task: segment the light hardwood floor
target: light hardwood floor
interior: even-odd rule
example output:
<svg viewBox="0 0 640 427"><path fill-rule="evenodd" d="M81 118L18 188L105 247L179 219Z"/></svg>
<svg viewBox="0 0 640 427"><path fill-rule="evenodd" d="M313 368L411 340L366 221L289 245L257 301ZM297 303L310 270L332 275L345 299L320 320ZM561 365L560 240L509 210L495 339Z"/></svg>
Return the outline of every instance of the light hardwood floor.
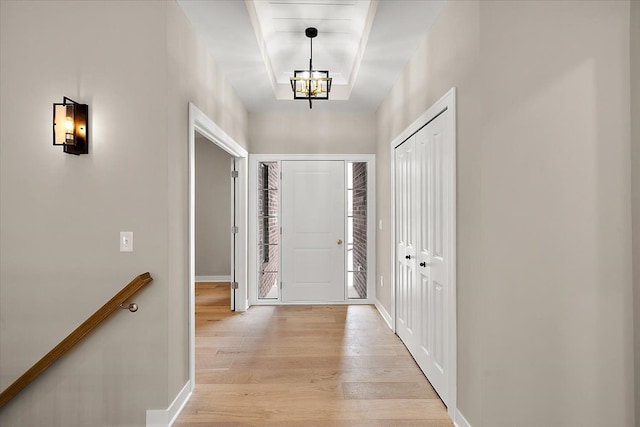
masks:
<svg viewBox="0 0 640 427"><path fill-rule="evenodd" d="M374 307L366 305L341 306L254 306L244 313L229 312L229 284L198 284L196 290L196 387L193 395L176 422L177 427L296 426L367 427L453 427L445 407L399 339L390 331Z"/></svg>

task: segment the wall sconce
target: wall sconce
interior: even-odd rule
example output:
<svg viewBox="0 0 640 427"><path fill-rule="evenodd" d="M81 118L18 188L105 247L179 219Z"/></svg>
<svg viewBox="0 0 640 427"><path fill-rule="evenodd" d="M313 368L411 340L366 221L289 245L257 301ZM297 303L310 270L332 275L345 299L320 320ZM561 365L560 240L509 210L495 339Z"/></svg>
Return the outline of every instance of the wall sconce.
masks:
<svg viewBox="0 0 640 427"><path fill-rule="evenodd" d="M63 103L54 103L53 116L53 145L62 145L65 153L78 155L83 154L88 154L88 104L80 104L66 97L63 97Z"/></svg>

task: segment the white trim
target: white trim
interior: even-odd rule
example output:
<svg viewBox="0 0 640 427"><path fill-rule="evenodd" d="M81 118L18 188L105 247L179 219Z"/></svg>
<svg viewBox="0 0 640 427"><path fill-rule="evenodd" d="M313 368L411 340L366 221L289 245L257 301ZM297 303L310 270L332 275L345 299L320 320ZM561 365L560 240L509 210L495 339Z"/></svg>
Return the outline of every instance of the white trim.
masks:
<svg viewBox="0 0 640 427"><path fill-rule="evenodd" d="M462 414L459 409L456 408L455 413L454 426L457 427L471 427L471 425L465 418Z"/></svg>
<svg viewBox="0 0 640 427"><path fill-rule="evenodd" d="M235 180L232 176L231 180L231 184L229 188L230 193L229 214L229 225L233 226L235 223L236 208L235 203L236 191ZM231 254L229 264L230 277L229 282L233 281L235 265L235 256L234 258L235 250L234 233L232 232L228 234L229 242L229 246L231 249ZM235 311L235 301L233 288L230 288L230 310ZM231 156L230 161L230 175L233 175L233 171L235 171L235 166L236 158Z"/></svg>
<svg viewBox="0 0 640 427"><path fill-rule="evenodd" d="M456 89L454 86L445 96L445 100L450 110L448 129L453 142L450 182L454 195L451 199L450 204L451 211L450 213L451 228L450 245L451 251L450 255L451 267L449 270L450 278L450 290L449 299L450 303L449 328L449 364L452 368L449 380L449 385L451 406L448 410L450 416L455 417L457 410L457 199L458 195L457 190L457 114Z"/></svg>
<svg viewBox="0 0 640 427"><path fill-rule="evenodd" d="M395 148L445 110L449 110L448 120L445 125L447 133L451 136L454 146L450 167L451 173L450 179L452 189L454 194L452 198L449 212L451 224L450 246L451 250L450 259L452 263L449 270L450 275L449 294L449 316L447 320L449 341L448 340L447 362L450 367L448 382L448 398L442 400L447 400L448 413L452 420L455 419L457 404L457 330L456 321L457 315L456 268L456 201L457 197L456 174L456 149L457 145L456 124L456 88L453 87L395 138L390 142L391 184L391 248L391 263L392 299L391 303L392 313L392 322L394 333L396 322L396 272L395 266L396 262L395 209Z"/></svg>
<svg viewBox="0 0 640 427"><path fill-rule="evenodd" d="M259 162L302 161L327 161L368 162L367 177L367 216L368 220L367 227L367 271L371 273L367 275L367 299L346 299L342 301L329 303L334 305L347 304L375 304L376 280L375 268L376 264L376 174L375 162L376 158L375 154L250 154L248 172L248 249L248 278L248 291L249 305L302 305L327 304L310 302L284 303L279 300L258 300L257 295L258 272L257 265L257 170Z"/></svg>
<svg viewBox="0 0 640 427"><path fill-rule="evenodd" d="M320 305L324 306L329 305L370 305L375 304L369 299L346 299L343 301L330 301L326 302L310 301L290 301L284 302L274 299L263 299L256 302L252 302L250 306L281 306L304 305Z"/></svg>
<svg viewBox="0 0 640 427"><path fill-rule="evenodd" d="M236 235L235 261L236 275L236 282L240 285L236 291L235 311L243 312L249 309L248 292L247 270L248 246L248 157L244 156L236 159L236 170L240 173L236 180L237 186L236 191L236 223L239 229Z"/></svg>
<svg viewBox="0 0 640 427"><path fill-rule="evenodd" d="M212 276L195 276L195 281L196 283L201 282L230 282L231 280L231 276L229 275L222 275L220 276L214 275Z"/></svg>
<svg viewBox="0 0 640 427"><path fill-rule="evenodd" d="M189 106L189 112L190 130L196 130L205 137L234 157L247 157L248 151L241 146L221 128L192 103L190 101ZM189 137L195 137L192 133Z"/></svg>
<svg viewBox="0 0 640 427"><path fill-rule="evenodd" d="M389 327L389 328L393 330L393 320L391 316L386 310L382 304L376 298L375 305L375 306L379 312L382 317Z"/></svg>
<svg viewBox="0 0 640 427"><path fill-rule="evenodd" d="M352 161L361 162L366 161L368 162L375 161L375 154L249 154L250 161L261 162L288 161L295 160L306 161Z"/></svg>
<svg viewBox="0 0 640 427"><path fill-rule="evenodd" d="M391 187L391 199L389 204L390 214L390 221L389 225L391 233L391 250L390 254L391 258L391 274L388 282L391 287L391 301L390 308L391 328L394 333L397 333L396 326L396 256L395 252L396 248L396 242L395 231L396 227L395 208L395 202L396 198L395 193L395 149L396 145L392 142L390 145L390 161L391 165L390 169Z"/></svg>
<svg viewBox="0 0 640 427"><path fill-rule="evenodd" d="M188 381L181 390L167 409L155 410L146 410L146 427L171 427L174 423L191 396L192 390L191 381Z"/></svg>
<svg viewBox="0 0 640 427"><path fill-rule="evenodd" d="M189 195L188 199L189 223L188 245L189 249L188 259L189 271L188 283L189 289L189 382L192 391L195 386L195 232L195 135L196 131L231 155L238 159L235 169L239 170L237 201L237 223L239 230L235 252L236 258L236 280L240 286L236 293L236 310L244 311L248 308L246 296L247 288L246 276L247 262L247 247L246 242L247 230L246 193L247 160L248 152L191 102L188 106L189 110L189 129L188 144L189 166Z"/></svg>
<svg viewBox="0 0 640 427"><path fill-rule="evenodd" d="M367 298L370 302L376 299L376 287L377 273L376 269L377 263L376 247L377 225L377 219L376 215L377 211L376 166L375 155L373 155L367 166L367 257Z"/></svg>
<svg viewBox="0 0 640 427"><path fill-rule="evenodd" d="M248 233L249 247L253 247L257 246L257 241L256 237L257 231L257 162L253 153L249 157L248 180L251 184L249 187L249 201L248 199L249 210ZM255 305L258 299L257 296L257 250L248 250L248 270L249 274L248 287L248 297L250 305ZM280 222L279 217L277 222Z"/></svg>

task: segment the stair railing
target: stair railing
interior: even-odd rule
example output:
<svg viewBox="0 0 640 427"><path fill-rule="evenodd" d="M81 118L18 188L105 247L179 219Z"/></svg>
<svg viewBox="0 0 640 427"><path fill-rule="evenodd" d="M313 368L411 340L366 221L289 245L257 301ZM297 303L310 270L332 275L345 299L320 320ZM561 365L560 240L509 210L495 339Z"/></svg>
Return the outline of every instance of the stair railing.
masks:
<svg viewBox="0 0 640 427"><path fill-rule="evenodd" d="M137 276L118 293L86 320L50 351L8 387L0 393L0 409L42 373L70 350L114 312L122 308L128 309L132 312L137 311L138 307L134 302L125 306L124 303L143 287L153 280L149 272Z"/></svg>

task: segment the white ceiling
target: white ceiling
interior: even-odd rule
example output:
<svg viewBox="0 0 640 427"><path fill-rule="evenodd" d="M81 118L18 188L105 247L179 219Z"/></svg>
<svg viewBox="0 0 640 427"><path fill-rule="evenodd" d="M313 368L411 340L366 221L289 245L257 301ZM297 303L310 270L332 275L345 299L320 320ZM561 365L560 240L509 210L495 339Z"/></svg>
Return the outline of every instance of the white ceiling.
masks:
<svg viewBox="0 0 640 427"><path fill-rule="evenodd" d="M177 0L180 6L202 38L221 69L250 112L297 111L309 111L308 101L293 99L289 81L294 69L307 69L309 61L309 40L303 32L308 27L317 27L318 35L313 41L313 69L329 69L333 82L329 101L313 101L313 111L358 112L375 112L435 20L445 0L182 0Z"/></svg>

